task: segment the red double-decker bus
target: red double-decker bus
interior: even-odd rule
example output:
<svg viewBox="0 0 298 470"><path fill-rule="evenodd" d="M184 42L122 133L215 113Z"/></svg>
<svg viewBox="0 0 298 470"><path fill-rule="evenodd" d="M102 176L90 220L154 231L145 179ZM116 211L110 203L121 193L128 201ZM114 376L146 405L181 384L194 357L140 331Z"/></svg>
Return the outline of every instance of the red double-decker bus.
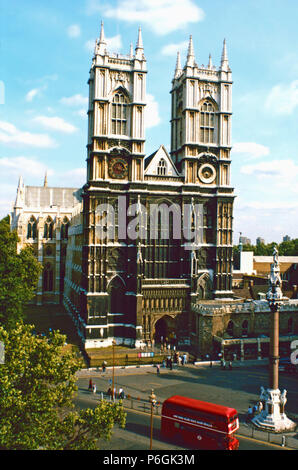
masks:
<svg viewBox="0 0 298 470"><path fill-rule="evenodd" d="M194 399L176 395L164 401L162 408L161 429L161 433L164 439L179 442L189 447L194 448L206 449L237 450L239 446L239 442L234 433L239 429L239 421L237 411L233 408L210 403Z"/></svg>

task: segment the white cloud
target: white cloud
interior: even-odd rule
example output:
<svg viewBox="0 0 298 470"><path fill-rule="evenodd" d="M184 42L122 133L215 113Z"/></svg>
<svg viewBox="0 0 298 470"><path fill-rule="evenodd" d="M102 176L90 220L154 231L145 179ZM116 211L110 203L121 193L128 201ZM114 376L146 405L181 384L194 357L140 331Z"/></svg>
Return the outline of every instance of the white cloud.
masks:
<svg viewBox="0 0 298 470"><path fill-rule="evenodd" d="M76 38L80 36L81 34L81 30L79 25L75 24L72 25L67 28L67 33L70 38Z"/></svg>
<svg viewBox="0 0 298 470"><path fill-rule="evenodd" d="M20 145L32 146L33 147L47 148L56 146L55 141L50 138L47 134L40 134L23 131L18 130L13 124L4 121L0 121L0 142L9 145L17 146Z"/></svg>
<svg viewBox="0 0 298 470"><path fill-rule="evenodd" d="M267 110L276 115L288 115L292 114L295 109L298 105L298 80L294 80L289 84L279 84L273 87L267 97L265 102L265 106Z"/></svg>
<svg viewBox="0 0 298 470"><path fill-rule="evenodd" d="M122 39L120 34L117 35L109 38L107 37L106 36L105 40L107 44L107 50L112 53L115 52L115 53L119 52L122 48ZM93 40L89 40L85 43L85 47L89 52L93 52L95 47L95 41Z"/></svg>
<svg viewBox="0 0 298 470"><path fill-rule="evenodd" d="M196 23L204 19L205 14L201 8L199 8L193 0L119 0L116 7L108 4L103 4L99 1L91 0L88 6L89 13L96 13L100 11L104 16L131 23L145 24L157 34L162 35L170 33L179 29L183 29L191 23Z"/></svg>
<svg viewBox="0 0 298 470"><path fill-rule="evenodd" d="M68 106L74 106L72 107L79 106L83 106L88 104L88 97L82 96L81 94L77 94L69 97L64 97L60 99L61 104Z"/></svg>
<svg viewBox="0 0 298 470"><path fill-rule="evenodd" d="M16 157L6 157L0 158L0 173L5 174L5 178L10 177L18 177L20 174L24 177L30 177L34 176L39 177L43 177L47 168L45 165L34 158L30 158L23 156L18 156Z"/></svg>
<svg viewBox="0 0 298 470"><path fill-rule="evenodd" d="M65 172L59 174L55 174L58 181L61 185L65 185L65 181L71 181L71 185L75 187L80 187L86 183L87 177L87 172L86 167L84 168L75 168Z"/></svg>
<svg viewBox="0 0 298 470"><path fill-rule="evenodd" d="M77 131L77 128L63 119L59 117L58 117L36 116L32 121L41 125L47 129L52 130L58 131L64 133L71 134Z"/></svg>
<svg viewBox="0 0 298 470"><path fill-rule="evenodd" d="M155 126L159 124L161 120L160 119L159 113L158 104L155 100L154 96L150 94L147 93L146 97L147 99L147 104L145 108L145 126L147 129Z"/></svg>
<svg viewBox="0 0 298 470"><path fill-rule="evenodd" d="M241 168L241 173L254 176L260 179L269 178L277 178L281 184L282 180L284 183L289 185L291 180L295 179L296 181L298 174L298 166L293 160L287 159L289 160L273 160L266 162L261 162L256 164L250 165L246 165Z"/></svg>
<svg viewBox="0 0 298 470"><path fill-rule="evenodd" d="M31 90L26 94L25 99L27 102L31 102L40 92L40 89L36 88Z"/></svg>
<svg viewBox="0 0 298 470"><path fill-rule="evenodd" d="M178 51L181 52L187 50L189 42L187 41L182 41L184 42L168 44L162 48L161 52L163 55L172 56L176 56Z"/></svg>
<svg viewBox="0 0 298 470"><path fill-rule="evenodd" d="M238 153L244 154L251 159L258 158L266 156L270 154L270 149L267 147L263 145L253 142L240 142L233 144L232 150L233 154L240 154Z"/></svg>

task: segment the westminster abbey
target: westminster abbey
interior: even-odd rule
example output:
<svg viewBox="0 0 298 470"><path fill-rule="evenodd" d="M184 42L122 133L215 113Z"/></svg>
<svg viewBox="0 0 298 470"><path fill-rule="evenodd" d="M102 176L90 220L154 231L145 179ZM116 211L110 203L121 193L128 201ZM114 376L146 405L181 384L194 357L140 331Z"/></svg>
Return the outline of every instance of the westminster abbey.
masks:
<svg viewBox="0 0 298 470"><path fill-rule="evenodd" d="M234 192L230 184L232 74L229 66L226 44L224 40L220 66L215 68L210 58L207 67L197 65L192 38L190 37L186 63L181 65L179 52L171 87L171 147L169 153L163 144L150 156L145 155L145 121L147 64L140 29L138 33L135 50L131 49L128 55L113 54L108 50L102 25L90 69L89 90L87 157L87 182L82 188L55 188L48 186L47 177L42 187L25 186L20 179L11 227L17 229L20 239L20 245L31 244L44 268L36 294L36 303L62 303L72 318L84 347L89 348L109 346L115 338L117 344L139 347L153 340L157 342L166 338L190 345L197 327L194 309L202 302L233 302L232 279L232 233Z"/></svg>

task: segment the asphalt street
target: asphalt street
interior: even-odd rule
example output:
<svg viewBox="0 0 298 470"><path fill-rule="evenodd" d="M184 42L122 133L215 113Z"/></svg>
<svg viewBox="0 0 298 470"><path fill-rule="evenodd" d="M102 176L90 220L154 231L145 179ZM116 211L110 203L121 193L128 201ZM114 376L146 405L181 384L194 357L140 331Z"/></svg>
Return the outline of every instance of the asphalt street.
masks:
<svg viewBox="0 0 298 470"><path fill-rule="evenodd" d="M149 396L153 388L157 399L161 403L170 396L177 394L233 407L238 411L242 428L245 432L239 437L240 443L240 450L276 449L285 450L280 444L280 438L270 438L271 443L263 439L258 439L258 432L254 432L254 439L251 439L251 431L244 429L244 423L248 406L255 403L259 398L260 386L267 386L268 376L267 365L258 363L250 364L239 363L231 370L221 370L219 366L215 365L211 368L207 364L198 366L188 364L172 370L164 369L158 375L155 367L127 368L114 368L114 381L116 389L123 388L127 397L124 401L124 405L128 413L127 420L127 425L125 430L116 429L111 441L103 444L107 450L113 449L140 450L148 449L148 442ZM104 395L112 381L112 368L103 373L99 370L86 370L78 372L78 395L75 401L76 405L80 407L95 406L97 401ZM286 410L298 423L298 377L280 374L280 389L286 388L288 392L288 401ZM164 449L174 449L173 445L161 442L159 435L159 415L154 417L154 442L155 448ZM90 378L97 387L97 392L95 396L87 390ZM298 447L298 440L294 432L290 437L294 443L296 438ZM156 413L161 413L159 408Z"/></svg>

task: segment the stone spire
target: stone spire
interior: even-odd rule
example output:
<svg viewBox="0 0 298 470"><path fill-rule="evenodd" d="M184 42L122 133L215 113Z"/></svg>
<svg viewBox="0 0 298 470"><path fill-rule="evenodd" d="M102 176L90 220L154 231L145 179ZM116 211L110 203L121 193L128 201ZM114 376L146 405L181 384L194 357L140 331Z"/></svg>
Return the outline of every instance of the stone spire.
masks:
<svg viewBox="0 0 298 470"><path fill-rule="evenodd" d="M23 207L24 185L22 176L20 176L19 179L17 191L17 194L15 203L15 207L18 208Z"/></svg>
<svg viewBox="0 0 298 470"><path fill-rule="evenodd" d="M99 37L98 46L98 50L99 54L105 54L107 44L105 38L104 31L104 27L103 22L101 22L100 39Z"/></svg>
<svg viewBox="0 0 298 470"><path fill-rule="evenodd" d="M228 58L227 52L226 39L224 39L223 46L222 54L221 59L221 70L225 71L229 71L229 67Z"/></svg>
<svg viewBox="0 0 298 470"><path fill-rule="evenodd" d="M137 59L143 59L143 55L144 51L143 44L141 28L140 26L138 32L138 37L137 44L135 50L136 54L135 55Z"/></svg>
<svg viewBox="0 0 298 470"><path fill-rule="evenodd" d="M209 54L209 56L208 69L212 69L213 66L211 54Z"/></svg>
<svg viewBox="0 0 298 470"><path fill-rule="evenodd" d="M133 51L133 45L131 42L130 47L130 58L133 58L133 54L134 56Z"/></svg>
<svg viewBox="0 0 298 470"><path fill-rule="evenodd" d="M190 35L189 45L188 47L187 60L186 65L189 66L193 67L195 64L194 46L193 45L192 35Z"/></svg>
<svg viewBox="0 0 298 470"><path fill-rule="evenodd" d="M177 54L177 58L175 71L174 78L178 78L181 73L182 69L181 66L180 53L178 50Z"/></svg>
<svg viewBox="0 0 298 470"><path fill-rule="evenodd" d="M44 183L44 187L47 187L48 186L47 171L45 172Z"/></svg>

